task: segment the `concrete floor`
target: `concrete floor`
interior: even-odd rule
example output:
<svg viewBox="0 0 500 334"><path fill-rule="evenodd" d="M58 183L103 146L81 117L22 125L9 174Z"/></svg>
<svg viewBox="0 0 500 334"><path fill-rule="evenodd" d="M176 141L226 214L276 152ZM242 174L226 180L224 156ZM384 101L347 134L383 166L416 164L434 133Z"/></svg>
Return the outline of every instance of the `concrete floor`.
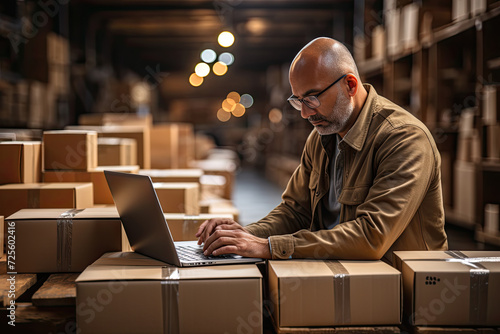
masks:
<svg viewBox="0 0 500 334"><path fill-rule="evenodd" d="M238 171L236 178L234 193L234 201L235 205L240 211L240 224L246 225L259 220L269 213L273 208L281 202L281 193L284 191L274 183L266 179L262 172L253 169L243 168ZM500 250L500 247L476 243L474 237L474 232L451 224L446 224L446 230L448 235L449 249L456 250Z"/></svg>

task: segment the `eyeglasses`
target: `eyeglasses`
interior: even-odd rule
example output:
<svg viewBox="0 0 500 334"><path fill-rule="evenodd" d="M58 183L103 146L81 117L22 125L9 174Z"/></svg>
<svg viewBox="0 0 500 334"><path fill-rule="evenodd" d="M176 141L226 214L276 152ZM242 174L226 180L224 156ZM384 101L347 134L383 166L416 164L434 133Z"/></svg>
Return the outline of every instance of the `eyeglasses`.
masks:
<svg viewBox="0 0 500 334"><path fill-rule="evenodd" d="M308 108L313 109L318 108L321 104L318 98L319 96L330 88L346 76L348 74L344 74L323 90L317 94L304 97L303 99L299 99L299 98L293 95L291 96L287 99L293 108L294 108L299 111L301 111L302 107L302 103L304 103Z"/></svg>

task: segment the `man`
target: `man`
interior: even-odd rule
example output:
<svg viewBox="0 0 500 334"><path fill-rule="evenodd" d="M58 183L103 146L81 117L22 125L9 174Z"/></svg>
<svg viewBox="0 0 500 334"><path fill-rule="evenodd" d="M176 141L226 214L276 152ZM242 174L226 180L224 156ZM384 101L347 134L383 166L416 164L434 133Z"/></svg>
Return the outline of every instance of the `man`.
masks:
<svg viewBox="0 0 500 334"><path fill-rule="evenodd" d="M361 83L355 62L345 46L331 38L318 38L309 43L300 51L291 64L289 78L293 94L288 100L315 128L307 139L299 166L292 176L282 197L282 203L259 222L243 227L230 219L214 219L204 222L198 231L199 243L204 242L205 253L216 255L235 253L245 256L278 259L298 258L376 260L383 258L391 263L393 250L447 250L447 237L444 230L444 214L441 189L440 156L432 136L424 124L402 108L377 94L372 86Z"/></svg>

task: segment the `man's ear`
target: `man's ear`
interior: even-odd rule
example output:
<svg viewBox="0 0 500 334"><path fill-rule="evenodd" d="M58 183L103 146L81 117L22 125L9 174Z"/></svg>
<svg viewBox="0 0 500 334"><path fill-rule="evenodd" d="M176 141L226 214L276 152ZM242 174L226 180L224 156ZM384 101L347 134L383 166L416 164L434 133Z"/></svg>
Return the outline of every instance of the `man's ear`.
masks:
<svg viewBox="0 0 500 334"><path fill-rule="evenodd" d="M353 75L351 74L347 74L345 79L346 79L347 84L347 88L348 94L352 97L356 95L358 89L359 83L358 79Z"/></svg>

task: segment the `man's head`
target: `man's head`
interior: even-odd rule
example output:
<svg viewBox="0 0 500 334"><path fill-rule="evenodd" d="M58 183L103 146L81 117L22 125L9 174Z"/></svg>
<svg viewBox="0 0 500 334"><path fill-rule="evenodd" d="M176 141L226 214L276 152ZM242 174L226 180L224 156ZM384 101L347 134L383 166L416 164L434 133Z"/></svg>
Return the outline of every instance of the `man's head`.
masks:
<svg viewBox="0 0 500 334"><path fill-rule="evenodd" d="M309 120L321 135L337 133L344 136L353 124L366 98L366 91L361 83L356 65L350 53L343 44L330 38L318 38L308 43L297 55L290 66L290 82L292 90L291 104L296 106L300 109L302 117Z"/></svg>

